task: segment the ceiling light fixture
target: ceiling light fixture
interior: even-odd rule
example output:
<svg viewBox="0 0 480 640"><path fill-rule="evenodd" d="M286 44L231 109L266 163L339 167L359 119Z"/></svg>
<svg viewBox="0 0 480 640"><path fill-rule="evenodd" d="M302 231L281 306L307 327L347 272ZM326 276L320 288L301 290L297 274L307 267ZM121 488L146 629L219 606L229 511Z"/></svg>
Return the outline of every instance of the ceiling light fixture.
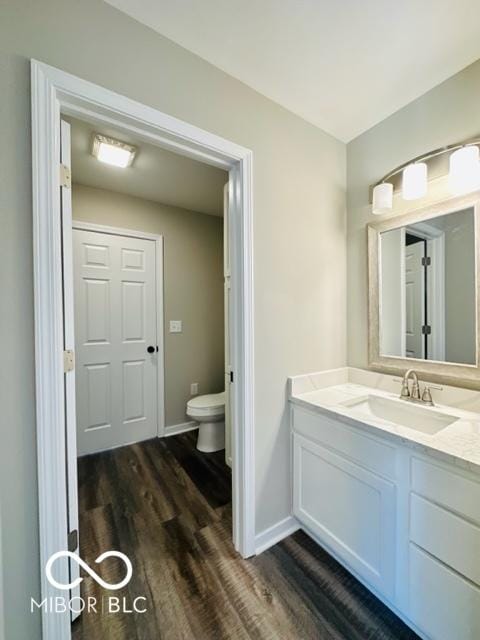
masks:
<svg viewBox="0 0 480 640"><path fill-rule="evenodd" d="M393 209L393 194L396 182L395 178L402 174L402 197L406 200L413 200L426 196L428 188L428 161L434 158L450 154L449 161L448 186L452 194L461 195L480 189L480 139L476 137L465 141L440 148L421 155L400 165L385 175L372 188L372 213L376 215L387 213Z"/></svg>
<svg viewBox="0 0 480 640"><path fill-rule="evenodd" d="M137 148L134 146L100 134L95 134L93 141L92 154L101 162L121 168L125 168L131 165L135 156Z"/></svg>

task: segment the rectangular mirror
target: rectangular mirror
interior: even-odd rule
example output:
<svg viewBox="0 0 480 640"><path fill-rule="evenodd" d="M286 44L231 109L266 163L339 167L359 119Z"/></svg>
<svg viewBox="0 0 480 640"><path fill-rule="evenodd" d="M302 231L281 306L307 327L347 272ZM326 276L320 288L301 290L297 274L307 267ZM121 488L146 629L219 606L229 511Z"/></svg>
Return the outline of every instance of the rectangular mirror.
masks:
<svg viewBox="0 0 480 640"><path fill-rule="evenodd" d="M418 370L450 378L459 376L478 377L478 305L477 294L478 272L478 237L479 197L478 193L473 196L454 199L444 203L383 221L369 226L369 303L370 363L373 367L385 370L405 369L411 366Z"/></svg>

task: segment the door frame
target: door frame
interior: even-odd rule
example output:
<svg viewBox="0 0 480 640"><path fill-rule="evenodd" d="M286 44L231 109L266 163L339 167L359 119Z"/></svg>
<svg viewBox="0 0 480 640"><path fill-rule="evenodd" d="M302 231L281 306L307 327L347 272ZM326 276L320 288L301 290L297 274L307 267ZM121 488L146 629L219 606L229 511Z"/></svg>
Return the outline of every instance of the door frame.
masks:
<svg viewBox="0 0 480 640"><path fill-rule="evenodd" d="M156 304L156 324L157 340L156 345L158 346L157 359L157 436L162 438L165 434L165 388L164 384L165 378L164 347L164 294L163 271L163 235L156 234L135 230L75 220L75 218L72 223L72 229L75 229L94 232L153 241L155 244L155 282ZM67 393L66 400L68 404L68 394Z"/></svg>
<svg viewBox="0 0 480 640"><path fill-rule="evenodd" d="M252 152L246 148L152 108L38 61L31 60L32 144L33 236L36 408L41 598L55 597L58 593L46 578L44 568L51 555L67 548L67 490L65 468L65 424L62 293L59 147L61 113L94 123L114 125L127 130L142 140L229 171L229 196L232 293L231 337L234 386L232 414L233 432L233 540L235 547L244 558L255 554L254 422L254 321L253 278L253 203ZM71 638L69 611L64 614L42 613L43 640L67 640ZM60 559L56 562L57 580L68 583L68 561Z"/></svg>

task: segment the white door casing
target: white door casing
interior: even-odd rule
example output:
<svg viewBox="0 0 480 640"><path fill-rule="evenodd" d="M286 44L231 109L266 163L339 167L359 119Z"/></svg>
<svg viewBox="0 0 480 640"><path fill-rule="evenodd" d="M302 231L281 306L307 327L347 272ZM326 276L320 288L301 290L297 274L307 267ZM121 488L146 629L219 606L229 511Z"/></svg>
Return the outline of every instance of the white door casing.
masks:
<svg viewBox="0 0 480 640"><path fill-rule="evenodd" d="M73 282L73 260L72 253L65 248L72 246L72 201L70 172L71 168L70 125L62 120L60 124L60 160L62 168L62 181L60 185L60 197L61 207L63 283L64 351L74 351L75 347ZM74 365L69 371L65 371L65 396L68 400L65 405L66 476L67 480L67 506L69 541L69 550L78 554L79 550L78 495L75 391L76 378ZM74 582L80 575L79 564L69 559L69 566L70 582ZM80 596L80 585L70 591L72 598ZM78 617L80 613L72 611L71 616L72 621Z"/></svg>
<svg viewBox="0 0 480 640"><path fill-rule="evenodd" d="M228 466L232 467L232 435L231 404L232 382L231 377L232 373L230 341L230 334L231 282L230 266L229 215L228 207L229 197L228 191L229 187L228 182L224 187L224 209L223 231L224 253L224 349L225 371L225 459Z"/></svg>
<svg viewBox="0 0 480 640"><path fill-rule="evenodd" d="M78 455L83 455L155 437L157 432L157 354L155 256L155 245L154 241L94 231L74 229L75 314L76 328L77 408Z"/></svg>
<svg viewBox="0 0 480 640"><path fill-rule="evenodd" d="M254 358L253 223L253 156L249 149L95 84L33 59L31 65L32 127L33 260L34 268L36 414L39 533L41 598L52 598L59 594L46 578L44 567L51 555L67 547L67 502L64 381L63 362L63 302L60 203L59 194L60 112L97 123L115 125L142 137L151 143L229 171L229 197L231 256L231 353L235 376L235 392L231 412L234 425L232 447L233 507L233 538L235 547L245 558L255 553ZM71 636L69 611L54 616L42 612L43 640L68 640ZM59 581L69 582L68 561L59 559L55 566Z"/></svg>
<svg viewBox="0 0 480 640"><path fill-rule="evenodd" d="M405 290L406 320L405 326L406 334L406 356L413 358L425 358L425 340L422 332L422 328L425 323L425 290L424 267L421 260L424 256L424 242L420 241L405 247Z"/></svg>

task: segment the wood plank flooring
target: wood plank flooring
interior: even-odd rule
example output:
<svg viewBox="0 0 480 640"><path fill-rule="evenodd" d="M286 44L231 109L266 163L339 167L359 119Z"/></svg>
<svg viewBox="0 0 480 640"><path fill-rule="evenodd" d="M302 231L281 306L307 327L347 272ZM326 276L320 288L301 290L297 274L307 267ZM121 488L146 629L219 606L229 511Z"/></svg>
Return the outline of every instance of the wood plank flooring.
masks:
<svg viewBox="0 0 480 640"><path fill-rule="evenodd" d="M104 592L88 574L83 574L82 596L95 596L102 604L104 595L116 595L130 604L136 596L146 596L147 613L85 612L73 625L73 640L221 640L225 639L286 640L412 640L418 637L342 567L300 531L254 559L244 560L234 552L231 540L231 473L223 460L224 453L202 454L195 449L196 431L168 438L154 440L79 459L80 534L81 556L109 582L120 581L125 569L113 558L95 568L95 558L105 550L116 549L128 554L133 564L133 577L128 586L118 592Z"/></svg>

